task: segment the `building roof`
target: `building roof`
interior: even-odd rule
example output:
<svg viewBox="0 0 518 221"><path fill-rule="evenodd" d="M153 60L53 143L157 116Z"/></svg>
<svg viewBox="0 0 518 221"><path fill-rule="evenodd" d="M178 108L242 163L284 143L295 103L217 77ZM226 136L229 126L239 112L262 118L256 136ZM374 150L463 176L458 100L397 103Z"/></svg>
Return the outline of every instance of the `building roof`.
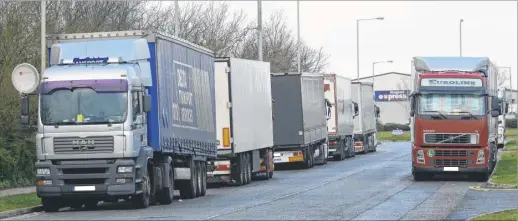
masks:
<svg viewBox="0 0 518 221"><path fill-rule="evenodd" d="M373 77L377 77L381 76L394 74L399 75L407 76L411 76L410 74L397 72L389 72L385 73L379 74L373 76L363 77L351 80L354 81L368 79L372 78Z"/></svg>

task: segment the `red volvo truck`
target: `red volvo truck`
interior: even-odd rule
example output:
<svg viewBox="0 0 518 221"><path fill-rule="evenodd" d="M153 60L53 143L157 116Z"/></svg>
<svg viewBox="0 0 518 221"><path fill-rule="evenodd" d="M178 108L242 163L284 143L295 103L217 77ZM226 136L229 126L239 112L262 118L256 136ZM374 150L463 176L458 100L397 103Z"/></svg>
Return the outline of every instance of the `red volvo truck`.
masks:
<svg viewBox="0 0 518 221"><path fill-rule="evenodd" d="M497 122L500 111L499 103L497 97L497 69L487 57L415 57L412 61L413 90L411 96L411 108L410 112L411 120L412 166L412 173L415 181L431 179L435 173L465 173L476 176L478 180L487 181L496 163L497 145Z"/></svg>

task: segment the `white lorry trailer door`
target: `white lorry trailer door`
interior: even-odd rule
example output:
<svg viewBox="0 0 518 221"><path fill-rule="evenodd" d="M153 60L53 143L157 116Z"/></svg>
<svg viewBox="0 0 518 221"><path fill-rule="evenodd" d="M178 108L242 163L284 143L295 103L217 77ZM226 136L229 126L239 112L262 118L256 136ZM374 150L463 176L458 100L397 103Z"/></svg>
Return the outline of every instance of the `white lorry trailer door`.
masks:
<svg viewBox="0 0 518 221"><path fill-rule="evenodd" d="M352 104L351 83L351 79L339 76L336 76L337 99L340 104L338 116L338 130L340 134L351 135L353 134L353 128L354 124L352 116L354 115L354 108Z"/></svg>
<svg viewBox="0 0 518 221"><path fill-rule="evenodd" d="M216 119L217 139L218 143L217 148L218 150L222 150L226 149L231 150L231 135L230 130L232 129L230 123L230 116L229 89L229 75L228 70L230 70L227 62L215 62L215 89L216 111Z"/></svg>
<svg viewBox="0 0 518 221"><path fill-rule="evenodd" d="M330 134L335 134L337 130L336 107L336 90L335 92L336 78L333 76L326 76L324 79L324 95L326 99L328 99L332 106L331 109L330 118L327 122L327 127L329 135ZM326 110L327 112L327 107Z"/></svg>
<svg viewBox="0 0 518 221"><path fill-rule="evenodd" d="M360 87L361 87L360 83L353 82L355 83L351 84L351 88L352 100L358 104L358 117L357 115L354 119L354 134L362 134L363 129L362 124L363 126L362 119L362 113L363 109L360 105L361 96L360 95Z"/></svg>
<svg viewBox="0 0 518 221"><path fill-rule="evenodd" d="M270 73L270 63L259 61L231 58L230 61L231 92L233 137L233 151L236 153L260 149L273 146L273 132L272 109L272 103Z"/></svg>

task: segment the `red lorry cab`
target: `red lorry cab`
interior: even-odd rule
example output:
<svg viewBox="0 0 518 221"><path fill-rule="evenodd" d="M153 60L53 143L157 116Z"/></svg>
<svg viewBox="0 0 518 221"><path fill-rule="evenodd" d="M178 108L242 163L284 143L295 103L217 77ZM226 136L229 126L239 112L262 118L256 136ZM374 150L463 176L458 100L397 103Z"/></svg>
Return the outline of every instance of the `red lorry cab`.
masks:
<svg viewBox="0 0 518 221"><path fill-rule="evenodd" d="M497 96L497 78L496 67L486 58L454 57L419 57L413 59L413 69L414 85L411 97L412 173L416 181L430 179L435 173L466 173L475 175L482 180L486 180L492 171L496 162L497 140L497 117L500 112Z"/></svg>

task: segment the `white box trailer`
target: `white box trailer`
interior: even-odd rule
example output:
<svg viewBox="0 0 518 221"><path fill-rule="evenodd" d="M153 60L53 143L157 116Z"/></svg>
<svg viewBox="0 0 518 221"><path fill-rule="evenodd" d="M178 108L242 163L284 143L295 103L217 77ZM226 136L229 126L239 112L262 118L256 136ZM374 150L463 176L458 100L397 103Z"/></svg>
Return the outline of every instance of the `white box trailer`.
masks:
<svg viewBox="0 0 518 221"><path fill-rule="evenodd" d="M361 153L376 152L376 120L379 115L379 108L376 108L374 101L374 96L373 87L372 83L362 82L352 82L352 97L354 102L358 103L359 108L359 112L358 116L354 120L354 130L355 152L357 153Z"/></svg>
<svg viewBox="0 0 518 221"><path fill-rule="evenodd" d="M503 148L505 144L505 140L506 138L505 134L506 130L506 120L505 116L508 112L508 103L506 100L507 95L507 91L508 89L504 87L500 87L502 88L498 88L497 94L499 101L500 105L501 113L498 117L497 147L499 148Z"/></svg>
<svg viewBox="0 0 518 221"><path fill-rule="evenodd" d="M253 177L268 179L272 177L274 168L273 161L273 138L272 105L270 74L270 63L266 62L233 58L216 58L215 63L215 79L216 121L218 145L217 146L218 157L215 161L215 170L208 173L210 183L228 183L242 185L250 183Z"/></svg>
<svg viewBox="0 0 518 221"><path fill-rule="evenodd" d="M327 125L328 134L329 156L332 156L336 160L342 160L348 157L355 157L353 135L354 121L354 117L358 115L358 107L356 103L353 104L351 88L351 79L335 74L324 74L324 95L330 106L328 114Z"/></svg>

